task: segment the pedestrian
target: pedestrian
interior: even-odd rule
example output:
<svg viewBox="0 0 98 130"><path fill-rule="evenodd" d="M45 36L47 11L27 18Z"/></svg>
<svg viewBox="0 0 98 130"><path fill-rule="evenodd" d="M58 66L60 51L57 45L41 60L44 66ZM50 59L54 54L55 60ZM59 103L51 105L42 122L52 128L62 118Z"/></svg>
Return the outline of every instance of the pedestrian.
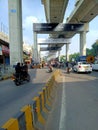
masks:
<svg viewBox="0 0 98 130"><path fill-rule="evenodd" d="M69 69L70 71L70 64L67 60L66 64L66 68L68 75L70 73Z"/></svg>

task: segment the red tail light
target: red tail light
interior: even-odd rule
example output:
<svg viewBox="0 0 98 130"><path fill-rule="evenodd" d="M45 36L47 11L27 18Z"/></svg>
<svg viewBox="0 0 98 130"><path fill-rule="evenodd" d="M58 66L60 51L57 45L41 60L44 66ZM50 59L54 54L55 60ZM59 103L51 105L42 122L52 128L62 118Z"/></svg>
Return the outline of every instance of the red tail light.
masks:
<svg viewBox="0 0 98 130"><path fill-rule="evenodd" d="M81 68L81 66L78 67Z"/></svg>

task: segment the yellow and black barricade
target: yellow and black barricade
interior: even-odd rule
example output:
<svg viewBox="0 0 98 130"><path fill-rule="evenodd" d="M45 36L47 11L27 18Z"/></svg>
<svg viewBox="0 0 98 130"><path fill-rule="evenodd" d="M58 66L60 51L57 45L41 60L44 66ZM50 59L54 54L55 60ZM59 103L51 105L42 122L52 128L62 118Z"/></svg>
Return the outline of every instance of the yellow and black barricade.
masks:
<svg viewBox="0 0 98 130"><path fill-rule="evenodd" d="M25 113L26 127L26 130L35 130L33 120L33 115L32 110L30 105L28 105L24 106L21 110L22 111Z"/></svg>
<svg viewBox="0 0 98 130"><path fill-rule="evenodd" d="M0 128L0 130L6 130L8 129Z"/></svg>
<svg viewBox="0 0 98 130"><path fill-rule="evenodd" d="M10 118L2 127L0 130L19 130L19 127L18 120L13 118Z"/></svg>
<svg viewBox="0 0 98 130"><path fill-rule="evenodd" d="M33 113L33 117L34 123L35 128L41 129L39 128L43 129L45 124L45 120L41 113L41 108L40 103L41 105L40 101L39 96L35 96L37 97L33 98L32 108L33 110L32 109Z"/></svg>
<svg viewBox="0 0 98 130"><path fill-rule="evenodd" d="M19 130L26 130L26 124L25 113L21 111L20 111L13 117L16 119L17 119L19 127Z"/></svg>

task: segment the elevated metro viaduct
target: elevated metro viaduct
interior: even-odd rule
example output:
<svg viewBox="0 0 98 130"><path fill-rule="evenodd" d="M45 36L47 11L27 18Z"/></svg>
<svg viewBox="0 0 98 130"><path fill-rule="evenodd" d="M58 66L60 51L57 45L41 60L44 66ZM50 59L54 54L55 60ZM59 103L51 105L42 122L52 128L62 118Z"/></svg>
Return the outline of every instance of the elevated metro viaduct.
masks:
<svg viewBox="0 0 98 130"><path fill-rule="evenodd" d="M69 33L74 32L74 34L82 32L85 30L87 30L87 26L86 28L85 25L80 23L81 24L72 24L56 23L35 23L33 24L34 38L34 48L35 48L34 52L35 50L34 55L35 61L39 59L40 59L39 54L37 50L38 50L37 47L38 49L37 45L38 47L37 33L41 33L50 34L54 35L54 34L58 35L60 34L65 35ZM49 52L53 51L53 47L55 52L56 51L60 50L61 47L65 44L66 44L66 60L69 60L69 47L70 41L66 40L69 38L71 38L70 36L63 39L61 38L56 39L58 38L56 38L53 39L52 37L52 40L55 41L55 44L51 44L51 45L49 44L47 49L48 51L48 47L50 49ZM61 42L57 42L61 40ZM58 45L56 44L58 43Z"/></svg>
<svg viewBox="0 0 98 130"><path fill-rule="evenodd" d="M89 30L89 22L98 15L98 0L76 0L76 2L73 10L72 11L72 12L67 19L67 22L65 23L82 23L86 26L84 27L85 29L80 34L80 55L86 55L86 34ZM69 0L63 0L61 1L57 0L53 1L51 0L44 1L46 0L42 0L43 6L44 4L45 11L47 22L54 23L62 23L63 21L64 15L64 11L65 11L68 4ZM65 39L67 37L73 37L75 35L74 32L70 32L64 35ZM58 37L58 35L52 35L52 37Z"/></svg>
<svg viewBox="0 0 98 130"><path fill-rule="evenodd" d="M58 50L58 56L60 59L60 55L61 47L67 44L71 43L71 39L60 38L52 39L54 38L42 39L39 38L38 40L38 44L40 49L40 51L51 51L48 53L48 57L51 56L57 55L56 54ZM66 56L69 56L68 55L67 49L68 50L69 49L65 48L66 49ZM45 46L46 44L47 46L46 48ZM66 57L67 60L68 57ZM44 45L44 48L43 46Z"/></svg>
<svg viewBox="0 0 98 130"><path fill-rule="evenodd" d="M18 60L18 62L22 62L23 60L23 53L22 55L23 49L22 45L23 43L22 26L22 0L17 0L11 1L13 0L8 0L9 12L9 31L10 49L10 64L12 65L16 63ZM76 20L75 23L81 23L81 22L86 25L88 25L89 22L98 15L98 0L77 0L74 11L73 12L69 17L67 23L74 23L74 19ZM47 23L62 23L63 21L64 16L67 5L69 0L54 0L56 1L50 0L41 0L44 5L45 9ZM80 49L80 53L83 55L87 54L86 53L86 32L88 31L87 27L80 35L80 45L81 45ZM70 37L74 36L75 33L71 32L66 34L67 38L69 35ZM58 37L58 34L52 34L51 37L55 37L54 38ZM34 48L35 50L38 48Z"/></svg>

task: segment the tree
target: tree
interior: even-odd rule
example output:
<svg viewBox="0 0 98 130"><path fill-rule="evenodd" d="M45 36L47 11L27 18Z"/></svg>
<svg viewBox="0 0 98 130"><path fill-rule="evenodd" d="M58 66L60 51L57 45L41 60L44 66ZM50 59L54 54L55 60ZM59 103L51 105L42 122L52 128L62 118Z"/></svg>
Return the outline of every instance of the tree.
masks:
<svg viewBox="0 0 98 130"><path fill-rule="evenodd" d="M93 52L94 52L94 56L97 56L98 54L98 38L96 41L92 46Z"/></svg>
<svg viewBox="0 0 98 130"><path fill-rule="evenodd" d="M86 51L87 56L94 55L94 50L92 49L87 48Z"/></svg>
<svg viewBox="0 0 98 130"><path fill-rule="evenodd" d="M60 62L65 62L66 61L66 57L67 56L63 55L61 56L60 57Z"/></svg>
<svg viewBox="0 0 98 130"><path fill-rule="evenodd" d="M78 56L79 58L79 53L73 53L75 54L71 54L69 55L69 59L71 62L74 58L74 61Z"/></svg>
<svg viewBox="0 0 98 130"><path fill-rule="evenodd" d="M87 47L86 52L87 56L92 55L93 56L97 56L98 54L98 38L94 44L93 44L91 49L88 49Z"/></svg>

